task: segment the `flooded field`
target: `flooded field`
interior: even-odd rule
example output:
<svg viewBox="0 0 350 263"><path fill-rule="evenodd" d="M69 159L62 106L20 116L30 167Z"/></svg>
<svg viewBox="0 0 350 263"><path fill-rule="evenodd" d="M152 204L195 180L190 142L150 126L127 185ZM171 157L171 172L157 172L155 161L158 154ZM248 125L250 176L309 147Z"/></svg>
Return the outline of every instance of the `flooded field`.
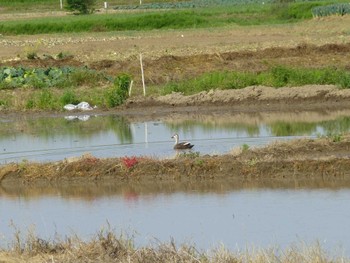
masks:
<svg viewBox="0 0 350 263"><path fill-rule="evenodd" d="M155 120L144 121L140 120L129 120L125 117L115 115L101 116L95 116L85 115L77 116L6 119L1 119L0 136L0 163L4 164L14 161L18 162L23 160L36 161L54 161L90 153L97 157L148 156L161 158L174 156L172 134L176 131L180 136L180 140L190 140L195 146L192 151L202 154L217 154L228 153L234 148L245 144L250 146L265 145L273 141L291 139L304 136L309 137L338 134L350 131L350 111L338 111L334 112L305 112L283 113L270 112L264 113L231 113L216 115L176 115Z"/></svg>
<svg viewBox="0 0 350 263"><path fill-rule="evenodd" d="M317 242L327 250L350 255L350 229L347 223L350 216L350 188L346 181L336 177L321 181L319 176L301 180L294 178L287 180L276 179L266 183L261 180L241 178L230 181L229 177L213 180L157 180L155 176L151 182L143 181L96 182L90 181L69 183L51 182L43 184L0 184L0 208L1 214L0 243L3 247L12 242L17 229L25 236L32 229L40 238L51 239L56 236L77 235L87 240L100 230L109 226L118 233L122 232L134 237L137 246L169 241L172 237L178 243L191 243L204 250L224 244L230 251L254 247L265 248L276 246L283 248L303 242L310 244ZM350 111L285 113L270 112L260 113L226 113L206 115L171 115L152 120L140 120L115 115L38 117L34 118L2 119L0 128L1 164L29 160L45 162L78 156L88 152L97 157L112 157L138 155L162 158L175 156L171 136L175 132L180 133L180 139L190 140L195 146L194 151L202 155L227 153L244 144L251 146L264 145L277 140L288 140L298 137L336 136L350 131ZM268 162L265 166L270 169Z"/></svg>
<svg viewBox="0 0 350 263"><path fill-rule="evenodd" d="M156 193L125 186L121 187L109 186L100 187L68 188L25 189L19 190L1 188L1 197L0 208L3 213L0 220L2 227L0 233L2 246L12 240L14 231L13 223L24 235L33 229L39 237L49 240L58 234L62 237L76 234L84 239L89 239L99 230L108 228L108 225L118 233L134 236L136 245L141 246L152 243L167 242L172 238L178 243L188 243L204 250L224 244L230 250L265 248L276 246L283 249L294 244L319 242L326 251L343 251L346 255L350 256L350 228L348 222L350 215L350 189L341 187L312 189L308 188L259 187L247 186L240 189L222 190L228 187L220 184L213 186L183 186L181 190L173 190L165 188Z"/></svg>

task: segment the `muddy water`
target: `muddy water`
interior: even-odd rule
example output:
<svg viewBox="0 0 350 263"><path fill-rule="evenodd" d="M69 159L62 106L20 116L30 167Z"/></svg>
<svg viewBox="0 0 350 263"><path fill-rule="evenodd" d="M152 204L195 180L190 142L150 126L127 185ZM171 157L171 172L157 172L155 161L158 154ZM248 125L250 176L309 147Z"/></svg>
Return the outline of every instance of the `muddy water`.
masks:
<svg viewBox="0 0 350 263"><path fill-rule="evenodd" d="M262 113L226 113L207 115L172 115L168 117L148 121L138 120L131 120L116 115L102 116L89 115L43 118L1 119L0 134L0 164L23 160L40 161L54 161L90 153L97 157L115 157L129 155L149 155L162 158L174 156L173 143L171 136L175 131L180 134L180 140L190 140L195 146L193 151L203 154L220 154L229 152L234 148L246 144L250 146L266 144L276 140L291 139L300 136L308 136L333 135L350 131L350 111L328 112L303 112L281 113L272 112Z"/></svg>
<svg viewBox="0 0 350 263"><path fill-rule="evenodd" d="M318 242L328 251L341 251L350 256L350 189L342 186L293 187L293 183L286 188L268 184L264 187L232 182L232 187L226 182L221 184L200 186L201 185L164 185L145 187L130 186L96 185L84 186L32 188L28 186L22 188L0 187L0 241L3 246L13 241L14 225L25 236L28 230L34 230L39 237L52 240L56 233L61 237L76 234L85 239L89 239L101 229L106 229L108 225L118 233L123 233L134 237L137 246L160 242L168 242L172 237L178 243L191 243L204 250L224 244L230 250L242 249L254 247L265 248L276 246L283 248L304 242L309 245Z"/></svg>

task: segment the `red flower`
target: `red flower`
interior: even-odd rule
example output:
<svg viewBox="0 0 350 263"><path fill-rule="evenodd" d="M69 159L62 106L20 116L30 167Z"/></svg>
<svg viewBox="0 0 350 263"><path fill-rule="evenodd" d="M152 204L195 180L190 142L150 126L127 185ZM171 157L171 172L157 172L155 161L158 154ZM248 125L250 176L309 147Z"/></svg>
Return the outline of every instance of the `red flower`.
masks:
<svg viewBox="0 0 350 263"><path fill-rule="evenodd" d="M124 165L127 169L130 169L131 168L138 163L137 157L133 156L130 157L126 156L122 158L121 158Z"/></svg>

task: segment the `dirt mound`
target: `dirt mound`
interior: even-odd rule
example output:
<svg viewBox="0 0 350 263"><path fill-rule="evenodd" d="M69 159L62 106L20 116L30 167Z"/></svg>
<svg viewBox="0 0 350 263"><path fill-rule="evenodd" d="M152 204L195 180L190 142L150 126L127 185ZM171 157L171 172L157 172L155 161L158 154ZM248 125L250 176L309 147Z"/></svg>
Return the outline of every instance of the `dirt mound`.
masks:
<svg viewBox="0 0 350 263"><path fill-rule="evenodd" d="M163 96L151 97L134 97L129 99L125 105L117 109L119 114L149 116L159 117L159 116L177 112L183 112L192 113L196 112L204 114L210 112L235 112L239 111L243 112L254 111L279 111L284 112L292 110L326 110L349 109L350 90L343 90L331 85L307 85L300 87L280 88L278 89L270 87L258 86L253 86L237 90L211 90L207 92L201 92L197 94L186 96L180 93L174 93Z"/></svg>
<svg viewBox="0 0 350 263"><path fill-rule="evenodd" d="M82 62L76 60L72 57L60 59L56 59L52 57L44 57L40 58L32 59L21 60L17 60L0 63L0 66L12 66L17 67L19 66L31 68L39 68L58 67L64 67L69 66L80 67L84 65Z"/></svg>

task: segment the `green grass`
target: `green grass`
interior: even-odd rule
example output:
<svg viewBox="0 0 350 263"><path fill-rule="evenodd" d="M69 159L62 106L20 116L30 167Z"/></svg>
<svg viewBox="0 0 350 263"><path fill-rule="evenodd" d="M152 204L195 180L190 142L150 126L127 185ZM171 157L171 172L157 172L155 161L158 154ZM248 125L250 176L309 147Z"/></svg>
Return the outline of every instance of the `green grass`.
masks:
<svg viewBox="0 0 350 263"><path fill-rule="evenodd" d="M301 86L311 84L317 84L321 85L330 84L336 85L342 88L350 88L350 72L344 69L330 68L313 69L301 68L291 68L283 66L277 66L271 68L267 71L259 73L243 72L216 72L206 73L194 79L174 83L170 83L164 86L162 93L163 95L175 92L181 92L188 96L202 91L208 91L212 89L240 89L249 86L258 85L269 86L278 88L288 86Z"/></svg>
<svg viewBox="0 0 350 263"><path fill-rule="evenodd" d="M33 12L54 11L61 11L60 6L60 1L58 0L5 0L1 0L1 7L3 8L0 13L21 12ZM107 0L109 6L113 6L131 4L135 4L135 5L139 4L139 0ZM104 7L105 0L96 0L95 8L98 9ZM142 0L143 3L150 3L155 2L155 0ZM166 2L169 0L158 0L156 2ZM63 0L63 6L66 4L66 0Z"/></svg>
<svg viewBox="0 0 350 263"><path fill-rule="evenodd" d="M61 17L34 18L30 19L13 21L3 21L0 25L0 30L1 34L6 35L66 33L81 32L134 31L140 31L158 29L210 28L211 27L219 27L231 25L254 25L284 23L289 23L311 18L312 14L311 9L316 6L328 4L331 2L325 1L319 2L301 2L286 4L249 4L218 6L213 6L209 8L199 8L168 10L164 10L141 12L127 12L115 14L108 14L98 15L98 14L79 16L70 15Z"/></svg>
<svg viewBox="0 0 350 263"><path fill-rule="evenodd" d="M82 69L77 69L71 68L69 75L63 74L59 76L60 71L55 69L53 72L59 77L55 80L46 80L45 75L42 75L43 69L37 70L33 69L28 72L38 72L38 75L32 73L29 84L22 85L16 78L15 75L19 75L22 71L26 72L24 68L6 68L6 72L14 74L10 82L4 81L1 82L0 91L4 90L0 95L0 108L7 109L16 109L62 110L65 104L74 103L84 101L88 102L92 105L96 105L100 108L111 108L123 104L128 95L128 88L132 77L127 74L122 74L115 78L114 84L106 76L99 72ZM332 67L315 69L301 68L293 68L285 66L274 66L266 71L257 73L253 72L236 72L238 71L214 72L206 73L193 79L184 80L180 82L166 84L158 86L150 87L153 95L165 95L174 92L181 92L186 95L189 95L213 89L239 89L255 85L269 86L274 88L293 86L300 86L312 84L317 84L321 85L330 84L336 85L340 88L350 88L350 72L344 69ZM13 90L21 90L25 95L18 96ZM63 76L66 81L60 81L60 76ZM23 78L19 76L20 79L27 79L30 77ZM10 78L6 74L5 79Z"/></svg>

